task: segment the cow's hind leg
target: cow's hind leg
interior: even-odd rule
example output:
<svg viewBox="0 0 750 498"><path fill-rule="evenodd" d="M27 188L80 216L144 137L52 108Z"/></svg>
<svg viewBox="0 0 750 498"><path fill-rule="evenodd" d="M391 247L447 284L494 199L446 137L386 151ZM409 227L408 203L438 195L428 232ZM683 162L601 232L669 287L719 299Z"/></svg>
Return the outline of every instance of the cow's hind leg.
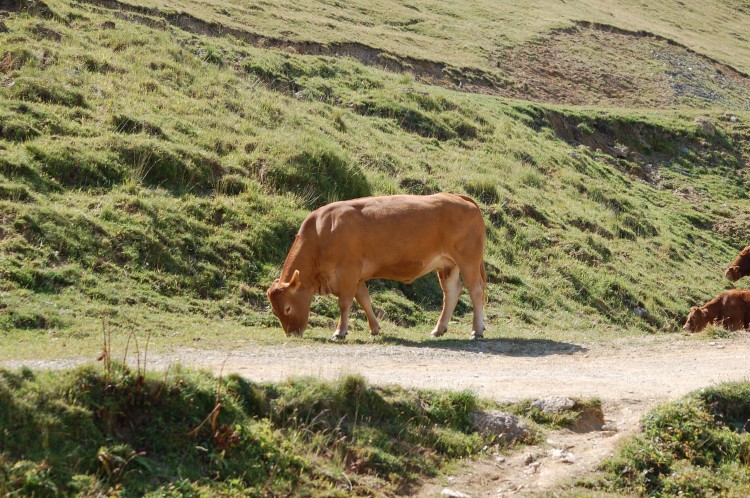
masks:
<svg viewBox="0 0 750 498"><path fill-rule="evenodd" d="M374 336L379 334L380 328L375 315L373 311L370 296L366 285L364 281L360 281L357 286L355 294L355 297L357 301L363 309L366 315L371 333Z"/></svg>
<svg viewBox="0 0 750 498"><path fill-rule="evenodd" d="M724 328L730 331L737 331L742 329L744 325L742 317L727 317L722 320L721 324L722 324Z"/></svg>
<svg viewBox="0 0 750 498"><path fill-rule="evenodd" d="M485 289L486 285L482 262L478 264L474 263L459 266L464 283L469 293L473 306L473 318L472 339L483 338L485 328L483 312L485 296Z"/></svg>
<svg viewBox="0 0 750 498"><path fill-rule="evenodd" d="M434 329L431 333L431 337L440 337L447 331L448 325L457 304L461 291L461 283L459 277L459 269L455 266L438 271L439 282L443 291L443 307L438 321Z"/></svg>

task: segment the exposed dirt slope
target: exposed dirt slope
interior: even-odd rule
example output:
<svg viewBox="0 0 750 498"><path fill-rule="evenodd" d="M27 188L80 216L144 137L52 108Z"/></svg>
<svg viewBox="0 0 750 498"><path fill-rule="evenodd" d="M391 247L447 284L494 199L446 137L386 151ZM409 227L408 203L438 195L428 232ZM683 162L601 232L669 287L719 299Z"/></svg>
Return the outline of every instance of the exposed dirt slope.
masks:
<svg viewBox="0 0 750 498"><path fill-rule="evenodd" d="M693 51L668 39L650 33L627 31L611 26L580 22L575 28L554 31L539 39L537 43L529 43L494 55L497 66L503 68L515 86L499 91L500 94L536 101L582 105L603 105L621 107L703 107L718 106L728 109L750 109L750 78L734 69Z"/></svg>

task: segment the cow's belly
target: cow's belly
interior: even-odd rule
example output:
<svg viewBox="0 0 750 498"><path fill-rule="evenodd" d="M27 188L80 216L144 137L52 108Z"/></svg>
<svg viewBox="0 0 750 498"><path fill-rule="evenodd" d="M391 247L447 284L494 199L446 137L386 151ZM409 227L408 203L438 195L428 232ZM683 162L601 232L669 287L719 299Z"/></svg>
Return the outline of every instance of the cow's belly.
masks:
<svg viewBox="0 0 750 498"><path fill-rule="evenodd" d="M444 255L437 255L431 258L427 259L412 260L404 259L394 261L382 262L367 260L363 261L362 280L377 278L400 281L408 283L424 275L433 271L455 266L455 261Z"/></svg>

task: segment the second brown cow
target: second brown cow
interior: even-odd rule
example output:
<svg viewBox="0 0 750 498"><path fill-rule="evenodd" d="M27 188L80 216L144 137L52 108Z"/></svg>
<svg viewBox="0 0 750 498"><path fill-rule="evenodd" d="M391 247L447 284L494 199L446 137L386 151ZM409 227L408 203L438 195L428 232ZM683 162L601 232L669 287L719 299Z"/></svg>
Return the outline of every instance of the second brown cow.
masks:
<svg viewBox="0 0 750 498"><path fill-rule="evenodd" d="M734 289L722 293L704 305L692 307L683 329L692 332L699 332L710 324L720 325L729 330L738 330L750 327L750 290L740 290Z"/></svg>
<svg viewBox="0 0 750 498"><path fill-rule="evenodd" d="M743 277L750 275L750 246L746 246L739 254L733 263L728 266L725 271L725 277L734 282Z"/></svg>

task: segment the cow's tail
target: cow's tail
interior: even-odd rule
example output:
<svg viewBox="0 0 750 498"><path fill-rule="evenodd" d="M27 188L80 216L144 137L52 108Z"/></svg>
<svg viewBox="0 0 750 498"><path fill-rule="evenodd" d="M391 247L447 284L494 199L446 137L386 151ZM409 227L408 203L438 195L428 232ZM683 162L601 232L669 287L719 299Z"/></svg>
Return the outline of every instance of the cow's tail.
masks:
<svg viewBox="0 0 750 498"><path fill-rule="evenodd" d="M480 274L482 282L483 292L483 299L485 306L488 302L489 298L487 286L487 278L484 261L480 261Z"/></svg>

